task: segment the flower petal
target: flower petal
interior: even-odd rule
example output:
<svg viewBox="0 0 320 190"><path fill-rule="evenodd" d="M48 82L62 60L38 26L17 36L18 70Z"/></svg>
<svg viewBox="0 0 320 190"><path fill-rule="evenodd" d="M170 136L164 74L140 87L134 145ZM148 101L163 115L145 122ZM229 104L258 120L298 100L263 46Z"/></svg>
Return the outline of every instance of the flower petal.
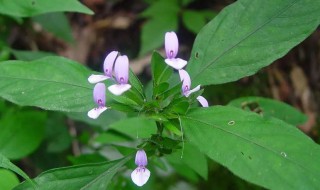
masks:
<svg viewBox="0 0 320 190"><path fill-rule="evenodd" d="M181 69L180 71L179 69L179 74L181 82L182 81L184 81L184 79L189 80L190 82L190 77L188 73L186 73L188 72L183 69Z"/></svg>
<svg viewBox="0 0 320 190"><path fill-rule="evenodd" d="M186 66L187 62L187 61L184 60L179 58L173 58L171 59L165 59L165 62L170 66L177 70L179 70Z"/></svg>
<svg viewBox="0 0 320 190"><path fill-rule="evenodd" d="M182 82L182 92L186 97L186 92L187 94L190 90L191 84L191 80L189 74L184 70L183 69L179 70L180 81L181 80Z"/></svg>
<svg viewBox="0 0 320 190"><path fill-rule="evenodd" d="M105 96L106 91L106 87L104 83L97 83L94 88L93 91L93 97L96 104L100 107L104 107L105 106L106 98L106 94Z"/></svg>
<svg viewBox="0 0 320 190"><path fill-rule="evenodd" d="M128 83L129 67L129 61L127 56L125 55L118 57L115 63L115 69L114 67L115 75L116 79L119 84L126 84Z"/></svg>
<svg viewBox="0 0 320 190"><path fill-rule="evenodd" d="M90 75L88 79L89 83L94 83L92 84L96 83L109 79L110 77L103 75L97 75L91 74L93 75Z"/></svg>
<svg viewBox="0 0 320 190"><path fill-rule="evenodd" d="M186 98L187 97L193 93L200 90L200 85L199 85L193 89L188 91L188 92L185 93Z"/></svg>
<svg viewBox="0 0 320 190"><path fill-rule="evenodd" d="M103 113L106 109L107 111L107 107L97 107L99 108L94 108L92 109L87 113L88 117L92 118L93 119L97 119L101 113Z"/></svg>
<svg viewBox="0 0 320 190"><path fill-rule="evenodd" d="M129 84L115 84L110 86L109 85L108 89L112 94L116 95L120 95L131 88L131 85Z"/></svg>
<svg viewBox="0 0 320 190"><path fill-rule="evenodd" d="M104 65L103 66L105 75L109 77L112 77L112 71L114 63L117 57L119 52L117 51L113 51L109 53L106 57L104 61Z"/></svg>
<svg viewBox="0 0 320 190"><path fill-rule="evenodd" d="M143 167L139 167L135 169L131 174L131 178L134 183L138 186L143 186L148 180L150 176L150 172L147 168Z"/></svg>
<svg viewBox="0 0 320 190"><path fill-rule="evenodd" d="M178 52L179 43L178 40L177 36L175 32L166 32L165 37L165 49L167 57L168 58L170 59L175 58Z"/></svg>
<svg viewBox="0 0 320 190"><path fill-rule="evenodd" d="M147 165L148 164L147 157L147 156L144 150L138 150L136 154L135 160L135 164L138 166L143 166L143 167Z"/></svg>
<svg viewBox="0 0 320 190"><path fill-rule="evenodd" d="M203 107L208 107L208 101L202 96L198 96L197 99L202 106Z"/></svg>

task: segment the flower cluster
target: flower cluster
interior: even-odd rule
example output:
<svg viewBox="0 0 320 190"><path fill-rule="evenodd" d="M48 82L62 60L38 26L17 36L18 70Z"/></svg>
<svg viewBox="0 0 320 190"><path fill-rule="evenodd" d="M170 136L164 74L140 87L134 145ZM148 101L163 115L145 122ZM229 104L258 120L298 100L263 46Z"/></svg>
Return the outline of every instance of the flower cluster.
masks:
<svg viewBox="0 0 320 190"><path fill-rule="evenodd" d="M178 52L179 44L177 36L175 32L167 32L165 35L165 49L167 58L165 60L166 63L170 66L179 71L180 80L182 81L182 94L187 97L194 92L199 91L200 89L200 85L199 85L193 89L191 89L191 80L189 74L182 68L187 65L187 61L184 60L179 58L176 58ZM208 101L202 96L198 96L197 99L202 106L204 107L208 107Z"/></svg>
<svg viewBox="0 0 320 190"><path fill-rule="evenodd" d="M128 84L129 76L129 61L127 55L119 55L119 52L113 51L107 55L104 61L103 70L104 68L104 75L97 75L93 74L87 79L91 83L97 83L94 88L93 93L93 97L94 101L97 105L97 107L92 109L88 112L88 116L93 119L98 118L101 113L107 110L106 103L106 88L105 84L100 82L109 79L115 80L116 84L109 86L108 89L112 94L117 95L121 95L132 87ZM113 73L115 78L113 79Z"/></svg>

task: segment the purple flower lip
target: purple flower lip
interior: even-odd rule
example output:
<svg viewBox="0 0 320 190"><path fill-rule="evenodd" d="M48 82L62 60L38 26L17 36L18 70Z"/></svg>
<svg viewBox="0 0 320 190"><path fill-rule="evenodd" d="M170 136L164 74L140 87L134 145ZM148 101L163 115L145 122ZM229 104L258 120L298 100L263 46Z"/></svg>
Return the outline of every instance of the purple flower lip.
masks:
<svg viewBox="0 0 320 190"><path fill-rule="evenodd" d="M112 78L113 66L116 59L119 53L118 51L111 51L106 57L104 61L104 65L103 67L104 71L104 75L99 75L93 74L89 76L88 80L89 82L94 84L95 83L101 82L108 79Z"/></svg>
<svg viewBox="0 0 320 190"><path fill-rule="evenodd" d="M200 85L199 85L193 89L190 90L191 84L191 80L189 75L185 70L181 69L179 72L180 79L182 82L182 94L187 97L188 97L193 93L200 90ZM203 107L208 107L208 103L206 99L202 96L198 96L197 99L202 106Z"/></svg>
<svg viewBox="0 0 320 190"><path fill-rule="evenodd" d="M129 60L127 56L125 55L121 56L118 56L118 58L116 60L114 67L114 71L115 77L117 84L112 85L108 87L108 89L112 94L116 95L120 95L125 92L131 88L131 86L132 85L128 84L129 74Z"/></svg>
<svg viewBox="0 0 320 190"><path fill-rule="evenodd" d="M184 60L179 58L176 58L178 51L179 47L179 43L178 38L175 32L167 32L165 35L165 48L167 59L166 57L165 61L167 64L175 69L179 70L186 66L187 62L187 61Z"/></svg>
<svg viewBox="0 0 320 190"><path fill-rule="evenodd" d="M88 116L93 119L97 119L100 115L102 113L106 110L107 110L106 103L106 96L105 91L106 93L106 88L104 83L97 83L94 88L93 91L93 97L95 104L96 102L97 107L96 107L92 109L88 112Z"/></svg>

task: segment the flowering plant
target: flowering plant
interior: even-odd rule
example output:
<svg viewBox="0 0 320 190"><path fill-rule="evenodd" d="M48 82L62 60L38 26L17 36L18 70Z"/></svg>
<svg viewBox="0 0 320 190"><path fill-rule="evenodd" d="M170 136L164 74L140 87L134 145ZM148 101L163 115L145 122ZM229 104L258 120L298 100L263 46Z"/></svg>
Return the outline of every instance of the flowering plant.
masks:
<svg viewBox="0 0 320 190"><path fill-rule="evenodd" d="M178 35L174 31L163 32L164 55L154 50L150 62L152 80L148 83L143 82L131 71L129 57L117 51L108 51L103 64L103 73L97 73L74 61L58 56L50 56L30 61L14 60L0 62L0 97L20 106L33 106L38 108L25 115L17 114L0 102L0 110L5 110L0 126L12 126L2 129L3 149L0 145L0 167L12 170L23 177L25 181L15 187L15 189L125 189L145 187L151 189L157 180L164 181L170 178L173 170L191 181L199 178L208 179L208 159L225 167L237 176L251 183L270 189L318 189L320 185L319 176L320 167L318 163L320 156L320 146L295 127L306 121L306 116L292 107L278 101L260 97L248 97L236 99L225 105L216 105L204 90L206 86L231 82L253 74L284 55L308 36L318 27L320 22L320 1L306 0L239 0L223 10L198 33L188 60L180 58ZM24 134L36 133L42 130L29 130L31 119L34 124L44 125L48 114L58 113L101 128L92 128L92 138L70 139L68 141L86 141L88 145L82 150L89 152L92 157L70 158L76 165L48 170L32 179L9 160L21 158L28 153L20 155L25 150L19 146L19 151L12 153L10 146L15 143L6 143L14 135L24 140ZM26 1L20 1L21 7L28 7L36 13L41 10L41 3L32 6ZM73 6L69 7L88 14L88 10L74 1L70 1ZM22 133L14 133L12 129L18 130L23 124L27 126ZM48 6L52 12L65 8ZM39 146L41 137L33 135ZM102 162L88 163L91 158ZM6 119L10 114L17 119L13 120ZM4 7L13 8L4 2L0 9ZM26 11L19 16L29 16ZM9 122L18 121L18 126ZM171 184L161 184L167 188Z"/></svg>

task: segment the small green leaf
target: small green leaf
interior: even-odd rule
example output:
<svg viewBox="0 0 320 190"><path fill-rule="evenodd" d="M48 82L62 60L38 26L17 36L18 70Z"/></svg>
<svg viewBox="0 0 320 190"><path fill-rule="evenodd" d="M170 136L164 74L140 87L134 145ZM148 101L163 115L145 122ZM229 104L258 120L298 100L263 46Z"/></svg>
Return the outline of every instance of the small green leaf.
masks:
<svg viewBox="0 0 320 190"><path fill-rule="evenodd" d="M37 184L37 188L43 190L54 190L61 189L76 190L83 189L81 190L98 189L107 189L108 185L110 184L113 177L123 165L131 159L132 159L132 156L129 156L122 159L114 161L94 164L79 165L68 167L53 169L47 171L41 174L34 179ZM21 190L19 189L28 190L33 190L32 186L27 182L25 182L14 188L14 190Z"/></svg>
<svg viewBox="0 0 320 190"><path fill-rule="evenodd" d="M17 159L22 158L33 152L40 144L44 136L45 122L47 117L45 112L33 111L13 112L8 110L1 118L0 123L1 128L0 133L0 153L10 159Z"/></svg>
<svg viewBox="0 0 320 190"><path fill-rule="evenodd" d="M164 82L160 84L159 85L154 87L153 92L153 96L156 97L157 97L158 94L162 94L164 92L169 88L169 84L165 82Z"/></svg>
<svg viewBox="0 0 320 190"><path fill-rule="evenodd" d="M182 16L182 20L187 29L196 34L198 33L207 22L206 16L202 14L198 11L191 10L187 10L183 12Z"/></svg>
<svg viewBox="0 0 320 190"><path fill-rule="evenodd" d="M152 77L154 82L154 86L158 86L160 84L164 82L167 82L171 76L173 72L173 70L164 62L164 58L157 52L155 51L152 55L151 63L152 73Z"/></svg>
<svg viewBox="0 0 320 190"><path fill-rule="evenodd" d="M174 13L178 13L179 9L179 5L178 7L177 1L167 0L158 0L158 1L151 4L145 11L140 14L140 16L145 17L150 17L152 18L157 17L159 18L166 15L167 14Z"/></svg>
<svg viewBox="0 0 320 190"><path fill-rule="evenodd" d="M64 13L60 12L55 12L53 13L48 13L36 16L32 18L33 21L40 24L45 30L51 33L55 36L67 42L73 42L74 38L73 40L72 32L68 19Z"/></svg>
<svg viewBox="0 0 320 190"><path fill-rule="evenodd" d="M320 147L298 129L293 127L282 121L271 117L267 118L261 116L255 113L248 112L234 107L218 106L214 107L195 109L185 116L181 116L181 120L184 132L189 141L212 159L223 165L240 177L248 181L259 185L268 189L317 189L320 185L320 167L317 160L320 156Z"/></svg>
<svg viewBox="0 0 320 190"><path fill-rule="evenodd" d="M210 22L199 32L195 41L187 69L195 85L202 84L202 85L219 84L237 80L243 77L252 75L262 68L270 64L277 59L283 56L291 49L302 41L314 31L318 26L320 22L320 1L310 0L269 0L265 1L257 0L239 0L224 9Z"/></svg>
<svg viewBox="0 0 320 190"><path fill-rule="evenodd" d="M15 174L9 170L4 169L0 169L0 189L3 190L12 190L13 188L14 187L19 184L19 180Z"/></svg>
<svg viewBox="0 0 320 190"><path fill-rule="evenodd" d="M133 72L130 68L129 77L129 81L133 88L140 94L142 98L145 98L145 95L143 91L143 86L141 82L138 78Z"/></svg>
<svg viewBox="0 0 320 190"><path fill-rule="evenodd" d="M180 131L181 130L177 128L176 125L175 126L172 122L168 121L170 122L165 122L164 125L164 127L170 131L171 132L179 136L181 136L184 134Z"/></svg>
<svg viewBox="0 0 320 190"><path fill-rule="evenodd" d="M164 37L166 32L170 31L174 31L177 30L178 26L178 18L177 13L169 14L171 13L167 13L159 17L151 18L145 23L144 24L142 28L141 41L141 48L139 54L140 56L145 54L160 47L164 42Z"/></svg>
<svg viewBox="0 0 320 190"><path fill-rule="evenodd" d="M1 14L3 14L16 17L29 17L41 14L52 12L62 12L66 11L71 12L76 12L88 14L93 14L93 12L88 8L83 5L77 0L67 0L69 1L61 0L57 0L53 1L49 0L15 0L15 4L14 2L13 4L11 0L1 0L0 13Z"/></svg>
<svg viewBox="0 0 320 190"><path fill-rule="evenodd" d="M282 120L288 123L296 126L300 124L303 124L307 119L306 115L305 115L293 107L289 105L282 102L271 99L260 97L242 97L244 98L239 98L232 101L227 105L229 105L244 109L245 110L257 112L261 114L266 117L271 116Z"/></svg>

